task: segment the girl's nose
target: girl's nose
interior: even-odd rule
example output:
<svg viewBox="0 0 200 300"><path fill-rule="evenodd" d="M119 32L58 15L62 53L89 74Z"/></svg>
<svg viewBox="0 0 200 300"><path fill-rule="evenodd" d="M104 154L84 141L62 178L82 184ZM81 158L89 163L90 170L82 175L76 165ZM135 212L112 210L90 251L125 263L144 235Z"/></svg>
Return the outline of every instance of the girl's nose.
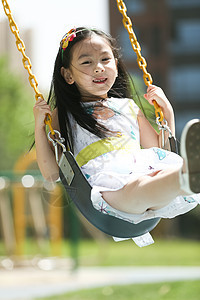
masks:
<svg viewBox="0 0 200 300"><path fill-rule="evenodd" d="M96 73L100 73L105 71L105 70L104 66L100 63L98 63L95 68L94 72Z"/></svg>

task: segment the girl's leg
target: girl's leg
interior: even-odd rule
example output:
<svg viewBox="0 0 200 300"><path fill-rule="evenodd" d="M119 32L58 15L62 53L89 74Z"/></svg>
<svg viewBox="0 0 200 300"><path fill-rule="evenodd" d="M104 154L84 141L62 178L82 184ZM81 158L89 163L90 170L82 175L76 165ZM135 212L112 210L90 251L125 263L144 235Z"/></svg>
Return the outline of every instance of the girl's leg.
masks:
<svg viewBox="0 0 200 300"><path fill-rule="evenodd" d="M189 195L193 193L200 193L200 120L196 119L187 123L183 131L181 139L181 153L184 160L183 169L169 169L156 172L141 177L135 180L130 182L121 189L117 191L106 191L102 193L103 199L114 208L128 213L139 214L143 213L149 209L158 209L163 207L170 203L175 198L180 195Z"/></svg>
<svg viewBox="0 0 200 300"><path fill-rule="evenodd" d="M137 179L130 182L121 189L116 191L108 191L102 192L102 196L106 202L116 209L127 213L140 214L144 212L149 209L158 209L165 206L171 202L174 198L180 195L187 194L181 190L179 180L179 174L180 170L175 170L169 169L166 170L155 172L149 175L143 176Z"/></svg>

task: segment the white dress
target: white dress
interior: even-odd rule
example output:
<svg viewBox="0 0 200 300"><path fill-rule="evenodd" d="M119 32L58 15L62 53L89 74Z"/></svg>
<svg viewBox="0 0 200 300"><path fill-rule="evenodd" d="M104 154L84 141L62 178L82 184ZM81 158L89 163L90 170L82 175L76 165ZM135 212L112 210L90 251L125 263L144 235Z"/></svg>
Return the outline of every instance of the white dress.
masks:
<svg viewBox="0 0 200 300"><path fill-rule="evenodd" d="M94 114L97 119L110 130L118 133L110 138L102 139L97 137L81 127L72 120L73 131L74 135L74 154L77 161L88 181L92 187L91 198L94 207L103 213L108 214L133 223L138 223L145 220L157 217L166 218L172 218L178 215L186 213L195 207L200 201L200 194L196 194L189 196L179 196L174 199L166 206L157 210L149 210L141 214L128 214L115 209L108 204L102 197L101 191L114 191L120 189L131 180L156 171L173 167L178 168L182 166L182 158L177 154L155 147L147 149L141 149L139 131L137 120L138 107L133 100L117 98L109 98L103 101L83 103L89 113ZM142 245L146 245L152 243L149 234L142 238ZM135 241L140 240L136 238Z"/></svg>

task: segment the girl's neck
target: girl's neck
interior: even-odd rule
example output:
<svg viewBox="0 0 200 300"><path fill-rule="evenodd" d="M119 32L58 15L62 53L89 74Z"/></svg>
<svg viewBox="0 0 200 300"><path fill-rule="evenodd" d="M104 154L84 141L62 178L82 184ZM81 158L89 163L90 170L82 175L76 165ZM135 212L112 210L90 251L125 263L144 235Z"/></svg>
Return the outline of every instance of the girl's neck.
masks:
<svg viewBox="0 0 200 300"><path fill-rule="evenodd" d="M103 98L96 96L82 96L81 99L82 102L92 102L103 101L107 99L107 97Z"/></svg>

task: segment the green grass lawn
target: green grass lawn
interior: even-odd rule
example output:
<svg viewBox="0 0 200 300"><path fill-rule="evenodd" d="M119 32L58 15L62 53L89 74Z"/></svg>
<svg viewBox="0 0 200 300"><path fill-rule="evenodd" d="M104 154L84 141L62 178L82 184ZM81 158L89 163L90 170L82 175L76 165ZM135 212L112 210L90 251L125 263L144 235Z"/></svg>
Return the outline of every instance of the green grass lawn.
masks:
<svg viewBox="0 0 200 300"><path fill-rule="evenodd" d="M87 290L83 290L71 293L44 298L37 299L39 300L100 300L104 299L115 300L200 300L200 281L184 281L182 282L161 283L151 284L141 284L122 286L109 286L101 288Z"/></svg>
<svg viewBox="0 0 200 300"><path fill-rule="evenodd" d="M59 249L61 257L70 257L77 252L78 262L78 266L167 266L200 266L200 242L189 240L155 240L155 244L147 247L141 248L137 246L130 240L116 243L111 239L103 241L81 240L78 247L73 247L68 241L64 241ZM61 295L57 295L53 297L41 298L40 300L95 300L109 299L110 300L186 300L200 300L200 281L163 283L149 284L141 284L122 286L109 286L100 288L78 291ZM40 249L34 240L28 240L24 246L24 255L32 257L35 255L46 256L53 256L51 246L49 242ZM5 255L4 249L2 244L0 244L0 255Z"/></svg>
<svg viewBox="0 0 200 300"><path fill-rule="evenodd" d="M131 240L116 243L112 239L108 239L108 240L96 242L92 240L81 240L78 247L72 247L68 241L64 241L59 249L61 257L72 257L77 255L78 265L81 266L159 266L163 265L172 266L174 265L179 266L200 266L200 241L184 240L155 240L154 244L146 247L140 248L134 244L135 243ZM32 257L39 254L41 256L54 256L57 254L53 253L49 242L40 250L34 240L28 240L24 246L24 255ZM5 253L2 244L0 244L0 256L5 256Z"/></svg>
<svg viewBox="0 0 200 300"><path fill-rule="evenodd" d="M114 265L123 266L157 266L164 265L171 266L175 265L190 266L195 266L200 265L200 242L195 241L181 240L160 240L156 241L153 245L141 248L135 245L133 241L130 240L116 243L110 240L106 243L95 244L94 242L88 242L86 247L84 243L80 245L79 254L79 264L83 266L92 266L96 265L101 266L116 266Z"/></svg>
<svg viewBox="0 0 200 300"><path fill-rule="evenodd" d="M196 241L182 240L156 240L154 245L142 248L137 247L131 240L117 243L111 240L102 242L86 241L80 243L78 260L80 266L159 266L164 265L171 266L175 265L184 266L200 266L200 243ZM104 299L115 300L194 300L200 300L200 281L181 282L147 284L141 284L122 286L109 286L95 289L83 290L47 298L42 298L39 300L100 300ZM63 249L65 253L69 253L69 244L65 244Z"/></svg>

